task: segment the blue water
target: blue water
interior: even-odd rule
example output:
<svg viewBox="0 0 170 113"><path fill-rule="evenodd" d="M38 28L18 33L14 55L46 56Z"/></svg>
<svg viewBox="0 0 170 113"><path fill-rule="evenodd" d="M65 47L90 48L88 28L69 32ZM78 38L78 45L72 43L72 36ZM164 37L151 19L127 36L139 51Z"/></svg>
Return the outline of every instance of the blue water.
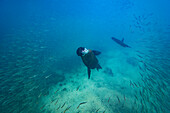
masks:
<svg viewBox="0 0 170 113"><path fill-rule="evenodd" d="M102 51L101 55L97 57L104 71L93 71L92 79L86 81L95 85L96 96L100 100L102 108L97 112L103 112L105 108L106 113L137 113L166 113L170 112L170 93L169 89L170 81L170 20L170 13L169 0L144 0L140 1L132 0L35 0L30 0L26 1L20 0L15 1L11 0L1 0L0 3L0 111L3 113L40 113L38 112L53 113L64 112L65 109L56 110L58 106L54 110L51 106L51 103L47 101L46 97L52 98L51 89L56 86L61 86L65 83L66 87L74 81L73 85L79 83L83 84L82 80L87 79L86 67L76 53L77 48L81 46L86 48ZM83 109L78 110L74 109L74 105L66 111L70 113L81 112L96 112L98 108L93 107L93 109L88 106L93 103L87 102L87 106ZM126 48L122 47L113 41L110 37L115 37L121 40L124 38L124 42L132 48ZM109 96L103 92L102 94L97 88L105 88L111 91L117 91ZM69 90L60 89L60 95L65 95L64 90L68 94L72 92L71 85ZM120 95L111 97L119 93L123 95L128 99L121 99ZM82 101L78 103L70 99L70 103L78 104ZM77 78L78 74L83 75L83 78ZM122 79L125 80L125 84L120 83ZM107 102L108 97L113 104ZM69 80L67 75L73 76ZM117 86L112 83L117 81ZM59 97L61 100L66 98ZM101 76L97 78L100 74ZM120 98L120 103L118 98ZM44 102L46 102L44 107Z"/></svg>

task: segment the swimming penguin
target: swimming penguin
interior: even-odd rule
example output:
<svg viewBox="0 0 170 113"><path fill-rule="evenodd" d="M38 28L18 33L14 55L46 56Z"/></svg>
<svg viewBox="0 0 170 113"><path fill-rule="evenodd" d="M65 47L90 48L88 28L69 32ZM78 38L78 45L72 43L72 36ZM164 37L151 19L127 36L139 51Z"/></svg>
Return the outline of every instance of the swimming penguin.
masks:
<svg viewBox="0 0 170 113"><path fill-rule="evenodd" d="M79 47L77 50L77 55L80 56L81 56L83 63L87 66L88 72L88 79L90 79L91 69L95 69L96 68L98 72L99 69L103 69L102 68L98 63L98 60L95 55L97 55L101 54L101 52L93 50L93 51L84 47Z"/></svg>

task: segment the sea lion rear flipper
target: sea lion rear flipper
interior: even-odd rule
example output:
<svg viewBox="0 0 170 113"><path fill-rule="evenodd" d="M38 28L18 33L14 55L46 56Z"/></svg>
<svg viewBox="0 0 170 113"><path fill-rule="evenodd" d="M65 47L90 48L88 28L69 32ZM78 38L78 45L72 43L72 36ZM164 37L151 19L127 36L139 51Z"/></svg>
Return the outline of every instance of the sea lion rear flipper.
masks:
<svg viewBox="0 0 170 113"><path fill-rule="evenodd" d="M97 55L101 54L101 52L94 50L91 51L95 54L93 55Z"/></svg>
<svg viewBox="0 0 170 113"><path fill-rule="evenodd" d="M88 79L90 79L90 76L91 72L90 68L88 68Z"/></svg>
<svg viewBox="0 0 170 113"><path fill-rule="evenodd" d="M97 68L97 72L99 69L102 69L102 67L98 64L96 68Z"/></svg>

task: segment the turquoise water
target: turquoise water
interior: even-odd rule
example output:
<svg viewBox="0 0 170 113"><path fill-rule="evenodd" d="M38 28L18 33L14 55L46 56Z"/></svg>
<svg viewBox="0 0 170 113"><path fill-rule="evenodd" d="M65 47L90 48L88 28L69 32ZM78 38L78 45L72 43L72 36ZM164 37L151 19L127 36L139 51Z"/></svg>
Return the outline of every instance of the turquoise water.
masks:
<svg viewBox="0 0 170 113"><path fill-rule="evenodd" d="M59 113L63 112L70 113L92 113L96 112L103 113L170 113L170 75L170 9L169 7L170 1L166 0L143 0L141 1L131 0L44 0L14 1L10 0L1 0L0 3L0 109L1 113ZM76 51L79 46L102 52L97 57L103 70L92 70L91 79L88 81L87 69L81 60L81 58L77 56ZM124 38L124 43L128 44L131 48L125 48L114 42L110 37L115 37L121 40Z"/></svg>

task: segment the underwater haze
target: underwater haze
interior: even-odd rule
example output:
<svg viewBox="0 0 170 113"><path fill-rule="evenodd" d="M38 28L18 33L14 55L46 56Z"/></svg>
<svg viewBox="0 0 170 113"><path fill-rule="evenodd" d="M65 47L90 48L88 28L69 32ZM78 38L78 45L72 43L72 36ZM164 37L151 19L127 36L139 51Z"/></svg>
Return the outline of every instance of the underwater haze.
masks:
<svg viewBox="0 0 170 113"><path fill-rule="evenodd" d="M170 0L24 0L0 0L0 112L3 113L97 113L170 113L170 12ZM88 78L87 68L83 63L81 57L77 56L76 51L80 47L85 47L88 49L100 51L102 53L96 56L102 69L98 71L92 68L90 80ZM129 47L123 47L121 43L129 45ZM113 36L120 41L118 42L112 39Z"/></svg>

